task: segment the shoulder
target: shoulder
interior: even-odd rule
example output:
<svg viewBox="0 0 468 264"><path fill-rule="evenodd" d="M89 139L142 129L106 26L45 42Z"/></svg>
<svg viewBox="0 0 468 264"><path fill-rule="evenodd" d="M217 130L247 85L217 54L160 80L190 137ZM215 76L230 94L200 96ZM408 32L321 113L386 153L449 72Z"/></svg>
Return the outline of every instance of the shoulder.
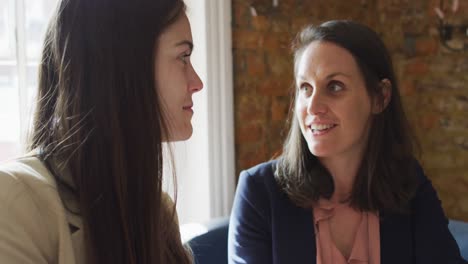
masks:
<svg viewBox="0 0 468 264"><path fill-rule="evenodd" d="M423 169L418 162L416 165L417 174L416 175L416 190L414 195L411 201L411 207L412 219L414 223L418 223L418 227L421 228L425 226L433 223L437 223L438 225L446 227L448 222L443 210L442 205L437 193L430 180L425 174Z"/></svg>
<svg viewBox="0 0 468 264"><path fill-rule="evenodd" d="M272 160L257 165L241 172L239 178L236 193L236 201L243 201L265 214L269 214L270 207L275 208L282 204L282 201L288 199L285 193L282 192L275 179L275 173L277 164L277 160Z"/></svg>
<svg viewBox="0 0 468 264"><path fill-rule="evenodd" d="M248 169L242 171L239 176L237 187L237 194L244 195L249 198L261 201L266 202L266 200L276 200L278 195L281 195L281 190L276 182L274 174L276 170L277 160L271 160L257 165Z"/></svg>
<svg viewBox="0 0 468 264"><path fill-rule="evenodd" d="M55 211L62 207L58 194L55 180L41 161L36 156L27 156L4 163L0 164L0 200L4 207L15 202L18 197L24 197L30 199L35 205L41 205L41 209L47 209L47 211Z"/></svg>
<svg viewBox="0 0 468 264"><path fill-rule="evenodd" d="M437 196L436 192L430 180L426 175L423 168L419 162L415 162L415 171L416 169L415 178L415 190L411 200L411 205L413 213L417 212L417 208L423 205L428 206L432 205L436 205L440 203Z"/></svg>
<svg viewBox="0 0 468 264"><path fill-rule="evenodd" d="M8 241L8 243L0 245L0 260L7 260L12 263L27 256L31 260L35 263L42 263L48 261L54 262L55 256L55 249L61 228L65 228L65 218L62 205L57 192L53 178L39 159L31 156L14 160L0 165L0 241ZM11 250L12 247L19 250Z"/></svg>
<svg viewBox="0 0 468 264"><path fill-rule="evenodd" d="M417 259L425 260L419 263L462 263L458 247L448 227L448 219L443 210L441 201L438 196L437 193L430 180L425 174L421 166L417 163L417 190L412 200L411 209L412 214L411 219L413 231L413 237Z"/></svg>
<svg viewBox="0 0 468 264"><path fill-rule="evenodd" d="M2 180L6 180L25 181L29 183L33 182L39 184L51 187L55 187L55 182L52 176L44 165L41 160L34 156L26 156L21 158L20 158L3 163L0 163L0 175L2 175Z"/></svg>
<svg viewBox="0 0 468 264"><path fill-rule="evenodd" d="M14 195L15 192L28 192L31 196L42 190L46 191L56 191L56 186L55 181L44 165L39 159L33 156L27 156L14 160L0 164L0 194L3 201L8 200L9 196Z"/></svg>
<svg viewBox="0 0 468 264"><path fill-rule="evenodd" d="M256 175L265 175L272 174L276 168L277 162L277 160L269 160L271 161L267 161L254 166L246 170L249 174Z"/></svg>
<svg viewBox="0 0 468 264"><path fill-rule="evenodd" d="M58 194L55 180L44 165L37 157L31 156L28 156L0 164L0 202L3 211L14 208L15 206L15 211L24 210L28 207L32 207L31 214L37 211L43 216L54 216L57 211L61 211L63 207Z"/></svg>
<svg viewBox="0 0 468 264"><path fill-rule="evenodd" d="M270 186L275 185L274 175L276 168L277 160L271 160L257 165L246 170L242 171L239 177L239 183L244 182L254 184L258 184L266 186Z"/></svg>
<svg viewBox="0 0 468 264"><path fill-rule="evenodd" d="M415 204L424 200L429 196L435 198L437 197L436 192L433 186L431 181L426 175L422 166L417 162L415 163L416 177L416 188L415 193L412 200L414 206ZM439 203L438 199L433 199L438 201Z"/></svg>

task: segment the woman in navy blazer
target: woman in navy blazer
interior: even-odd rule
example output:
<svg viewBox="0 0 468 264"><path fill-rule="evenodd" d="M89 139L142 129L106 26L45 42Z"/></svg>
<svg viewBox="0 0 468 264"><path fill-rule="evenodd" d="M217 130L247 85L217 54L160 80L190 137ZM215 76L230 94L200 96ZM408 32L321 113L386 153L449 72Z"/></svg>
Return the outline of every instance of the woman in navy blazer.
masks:
<svg viewBox="0 0 468 264"><path fill-rule="evenodd" d="M452 264L465 263L461 257L456 243L448 229L448 223L435 190L414 157L414 142L405 117L391 60L387 50L377 34L365 26L349 21L329 21L317 27L309 26L299 33L294 43L294 71L296 79L294 103L289 134L284 144L282 155L276 160L264 163L241 173L230 220L228 247L229 263L274 264L325 263L331 259L317 259L317 241L313 210L320 199L346 204L358 214L369 212L378 216L380 256L380 264ZM349 248L353 246L352 233L355 226L339 234L350 238L346 244ZM332 237L334 245L342 237ZM349 219L337 219L346 225ZM341 227L330 224L330 229Z"/></svg>

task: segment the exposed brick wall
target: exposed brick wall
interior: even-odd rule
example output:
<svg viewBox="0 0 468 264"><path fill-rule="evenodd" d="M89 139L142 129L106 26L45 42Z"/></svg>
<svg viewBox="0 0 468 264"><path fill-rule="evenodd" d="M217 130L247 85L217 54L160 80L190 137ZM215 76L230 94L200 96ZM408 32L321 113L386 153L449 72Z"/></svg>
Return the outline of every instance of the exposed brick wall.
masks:
<svg viewBox="0 0 468 264"><path fill-rule="evenodd" d="M428 176L433 181L449 217L468 221L468 52L458 53L450 52L439 44L436 18L433 8L440 2L436 0L353 0L349 1L335 0L279 0L279 7L273 8L271 0L233 0L233 36L236 152L236 164L237 172L271 158L276 153L281 150L281 145L286 133L286 123L290 100L290 88L293 81L292 66L292 58L289 47L294 34L307 23L318 23L333 19L351 19L368 25L380 33L392 54L400 83L405 108L421 144L422 150L421 160ZM448 18L456 22L468 19L468 1L460 1L459 13ZM251 6L255 8L257 16L252 15Z"/></svg>

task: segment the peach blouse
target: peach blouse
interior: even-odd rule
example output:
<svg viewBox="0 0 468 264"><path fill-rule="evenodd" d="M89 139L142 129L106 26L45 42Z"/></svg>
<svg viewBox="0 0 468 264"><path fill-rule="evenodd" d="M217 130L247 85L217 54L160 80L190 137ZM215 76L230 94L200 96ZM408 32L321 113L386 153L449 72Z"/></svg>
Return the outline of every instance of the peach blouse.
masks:
<svg viewBox="0 0 468 264"><path fill-rule="evenodd" d="M346 204L336 204L324 199L320 199L317 205L313 209L316 239L317 264L380 264L380 242L379 219L377 214L368 212L359 212L355 210L348 210L351 208ZM330 229L329 221L335 214L339 210L341 215L346 218L361 214L360 221L354 240L349 258L347 260L336 246L332 239Z"/></svg>

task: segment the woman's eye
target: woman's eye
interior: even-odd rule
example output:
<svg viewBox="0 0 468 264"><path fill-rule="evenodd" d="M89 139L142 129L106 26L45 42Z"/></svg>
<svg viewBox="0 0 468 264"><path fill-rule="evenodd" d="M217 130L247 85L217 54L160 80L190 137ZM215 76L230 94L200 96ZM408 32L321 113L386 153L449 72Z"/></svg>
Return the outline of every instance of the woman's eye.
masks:
<svg viewBox="0 0 468 264"><path fill-rule="evenodd" d="M342 84L338 82L331 82L329 85L329 89L333 92L338 92L343 90L344 89L343 84Z"/></svg>
<svg viewBox="0 0 468 264"><path fill-rule="evenodd" d="M312 87L310 85L306 84L302 84L299 86L299 90L307 96L309 96L312 92Z"/></svg>
<svg viewBox="0 0 468 264"><path fill-rule="evenodd" d="M192 53L186 53L182 54L179 58L184 64L187 64L189 61L191 54Z"/></svg>

